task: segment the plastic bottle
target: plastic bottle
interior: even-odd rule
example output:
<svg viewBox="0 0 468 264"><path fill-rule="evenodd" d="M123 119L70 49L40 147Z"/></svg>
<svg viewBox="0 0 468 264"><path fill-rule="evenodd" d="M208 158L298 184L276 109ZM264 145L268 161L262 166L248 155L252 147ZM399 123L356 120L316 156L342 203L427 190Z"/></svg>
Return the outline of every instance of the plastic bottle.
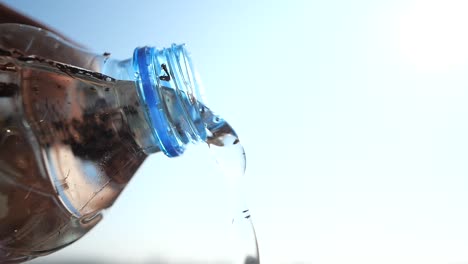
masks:
<svg viewBox="0 0 468 264"><path fill-rule="evenodd" d="M114 60L106 53L98 55L73 45L54 34L36 27L16 24L0 24L0 262L15 263L53 252L72 243L84 235L100 221L102 210L111 206L147 156L154 153L161 152L170 157L180 156L188 144L203 141L222 133L225 128L202 103L196 78L191 61L183 44L159 50L151 47L136 48L131 59L120 61ZM207 135L207 126L218 127L220 132Z"/></svg>

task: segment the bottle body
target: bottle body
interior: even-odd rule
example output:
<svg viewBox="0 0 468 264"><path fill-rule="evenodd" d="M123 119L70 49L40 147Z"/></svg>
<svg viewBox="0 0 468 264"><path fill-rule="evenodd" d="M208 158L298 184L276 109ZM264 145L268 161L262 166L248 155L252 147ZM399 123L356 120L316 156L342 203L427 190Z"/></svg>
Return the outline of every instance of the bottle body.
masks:
<svg viewBox="0 0 468 264"><path fill-rule="evenodd" d="M0 262L19 262L55 251L77 240L101 220L101 211L112 204L150 152L158 152L154 146L149 152L142 147L141 140L145 124L144 108L141 104L134 81L118 80L96 72L102 68L105 56L88 64L87 70L82 60L88 58L81 50L76 50L68 59L77 57L76 63L79 67L60 63L45 57L47 52L38 55L43 49L37 47L37 52L29 53L17 45L8 45L3 41L0 65Z"/></svg>

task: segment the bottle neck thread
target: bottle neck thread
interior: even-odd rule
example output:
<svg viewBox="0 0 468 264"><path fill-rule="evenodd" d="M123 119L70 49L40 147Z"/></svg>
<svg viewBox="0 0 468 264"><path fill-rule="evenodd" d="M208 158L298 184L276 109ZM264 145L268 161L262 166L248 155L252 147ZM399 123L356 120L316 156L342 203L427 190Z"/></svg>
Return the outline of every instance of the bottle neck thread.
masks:
<svg viewBox="0 0 468 264"><path fill-rule="evenodd" d="M203 106L201 102L202 96L198 79L193 68L192 62L184 45L173 45L171 47L159 50L152 47L144 47L135 49L133 57L133 66L135 73L138 92L144 104L144 109L151 129L154 142L168 157L175 157L181 155L185 150L187 144L205 141L207 136L206 129L200 113Z"/></svg>

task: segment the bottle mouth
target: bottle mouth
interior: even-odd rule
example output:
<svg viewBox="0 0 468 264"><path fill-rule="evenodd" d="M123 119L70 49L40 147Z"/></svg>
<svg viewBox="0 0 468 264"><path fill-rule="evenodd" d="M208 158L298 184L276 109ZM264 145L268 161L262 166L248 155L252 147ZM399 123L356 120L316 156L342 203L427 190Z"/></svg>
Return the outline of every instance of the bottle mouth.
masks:
<svg viewBox="0 0 468 264"><path fill-rule="evenodd" d="M201 86L189 55L184 44L180 45L173 44L170 48L158 49L151 47L145 47L134 49L133 64L136 75L137 86L139 87L139 93L143 100L147 117L152 127L153 136L157 145L169 157L179 156L184 152L187 144L205 141L207 136L206 129L200 113L203 105L202 100Z"/></svg>

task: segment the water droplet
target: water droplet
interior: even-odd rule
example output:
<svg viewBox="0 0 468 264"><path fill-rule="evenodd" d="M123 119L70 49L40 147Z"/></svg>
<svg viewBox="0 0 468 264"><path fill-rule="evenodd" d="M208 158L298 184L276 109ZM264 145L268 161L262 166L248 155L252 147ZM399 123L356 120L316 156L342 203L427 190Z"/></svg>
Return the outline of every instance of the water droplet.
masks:
<svg viewBox="0 0 468 264"><path fill-rule="evenodd" d="M102 219L102 215L101 212L95 212L84 215L80 219L80 223L85 226L89 226L87 225L93 226Z"/></svg>
<svg viewBox="0 0 468 264"><path fill-rule="evenodd" d="M19 134L14 127L8 127L10 128L5 128L1 134L0 132L0 146L4 144L8 144L12 143L16 145L16 144L20 144L22 141L20 137L19 138Z"/></svg>
<svg viewBox="0 0 468 264"><path fill-rule="evenodd" d="M11 63L7 63L5 64L0 64L0 70L9 71L13 71L13 72L17 70L15 64Z"/></svg>

